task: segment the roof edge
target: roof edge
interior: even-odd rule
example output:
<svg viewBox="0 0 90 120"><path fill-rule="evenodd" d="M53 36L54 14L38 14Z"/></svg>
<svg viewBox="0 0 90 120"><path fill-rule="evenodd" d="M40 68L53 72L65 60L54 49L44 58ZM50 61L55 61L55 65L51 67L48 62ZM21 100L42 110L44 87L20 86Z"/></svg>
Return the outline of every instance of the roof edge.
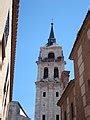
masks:
<svg viewBox="0 0 90 120"><path fill-rule="evenodd" d="M70 60L74 60L72 58L72 54L78 40L84 26L86 21L90 15L90 11L89 9L84 20L78 33L76 39L74 43L70 54L69 57Z"/></svg>
<svg viewBox="0 0 90 120"><path fill-rule="evenodd" d="M57 105L61 107L62 102L65 97L66 91L67 91L73 86L75 85L75 79L71 80L68 82L68 83L61 96L57 103ZM70 85L70 88L69 87Z"/></svg>
<svg viewBox="0 0 90 120"><path fill-rule="evenodd" d="M11 62L10 75L11 73L10 80L10 102L12 100L13 86L14 72L15 61L16 47L16 42L17 34L18 20L19 4L19 0L13 0L12 7L12 29L11 33L12 31L11 36Z"/></svg>

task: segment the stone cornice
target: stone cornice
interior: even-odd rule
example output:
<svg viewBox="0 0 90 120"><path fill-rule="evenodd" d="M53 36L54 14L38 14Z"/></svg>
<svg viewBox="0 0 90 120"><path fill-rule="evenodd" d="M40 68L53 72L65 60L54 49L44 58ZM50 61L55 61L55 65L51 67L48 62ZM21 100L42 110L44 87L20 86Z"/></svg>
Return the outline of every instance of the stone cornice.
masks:
<svg viewBox="0 0 90 120"><path fill-rule="evenodd" d="M11 36L12 34L11 39L11 62L10 75L10 102L12 99L12 94L13 86L14 72L15 59L16 47L16 43L17 33L18 19L19 5L19 0L11 0L13 1L12 8L12 31Z"/></svg>
<svg viewBox="0 0 90 120"><path fill-rule="evenodd" d="M60 81L56 80L39 80L41 81L36 81L35 83L37 87L42 87L55 86L60 86Z"/></svg>

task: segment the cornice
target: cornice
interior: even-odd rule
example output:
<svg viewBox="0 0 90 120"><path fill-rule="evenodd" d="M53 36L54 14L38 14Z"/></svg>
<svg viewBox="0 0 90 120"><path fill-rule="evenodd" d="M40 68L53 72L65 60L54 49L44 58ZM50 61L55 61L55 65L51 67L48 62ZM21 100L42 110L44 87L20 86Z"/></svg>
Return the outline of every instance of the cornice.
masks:
<svg viewBox="0 0 90 120"><path fill-rule="evenodd" d="M60 86L60 81L56 80L39 80L41 81L36 81L35 83L37 87L43 87L56 86Z"/></svg>
<svg viewBox="0 0 90 120"><path fill-rule="evenodd" d="M12 4L13 2L12 7L12 27L11 40L11 62L10 75L10 87L11 85L10 90L10 102L12 100L12 96L13 86L14 72L15 63L15 59L16 47L17 31L18 21L19 4L19 0L11 0L13 1Z"/></svg>

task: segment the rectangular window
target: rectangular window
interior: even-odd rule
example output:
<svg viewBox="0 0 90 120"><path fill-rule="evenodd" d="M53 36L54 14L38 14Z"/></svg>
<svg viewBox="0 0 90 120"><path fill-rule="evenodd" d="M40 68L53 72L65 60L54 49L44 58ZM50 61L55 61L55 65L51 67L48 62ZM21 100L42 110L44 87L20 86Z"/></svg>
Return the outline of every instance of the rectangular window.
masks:
<svg viewBox="0 0 90 120"><path fill-rule="evenodd" d="M59 97L59 92L56 92L56 97Z"/></svg>
<svg viewBox="0 0 90 120"><path fill-rule="evenodd" d="M4 60L5 54L5 44L4 40L4 36L3 34L2 43L2 62Z"/></svg>
<svg viewBox="0 0 90 120"><path fill-rule="evenodd" d="M67 120L66 114L66 110L64 113L64 120Z"/></svg>
<svg viewBox="0 0 90 120"><path fill-rule="evenodd" d="M8 37L9 33L9 11L8 14L5 27L4 32L5 44L7 44Z"/></svg>
<svg viewBox="0 0 90 120"><path fill-rule="evenodd" d="M71 104L71 119L73 119L74 115L73 104L72 102Z"/></svg>
<svg viewBox="0 0 90 120"><path fill-rule="evenodd" d="M43 97L46 97L46 92L43 92Z"/></svg>
<svg viewBox="0 0 90 120"><path fill-rule="evenodd" d="M6 106L6 97L5 99L4 106Z"/></svg>
<svg viewBox="0 0 90 120"><path fill-rule="evenodd" d="M56 120L59 120L59 115L56 115Z"/></svg>
<svg viewBox="0 0 90 120"><path fill-rule="evenodd" d="M45 115L42 115L42 120L45 120Z"/></svg>
<svg viewBox="0 0 90 120"><path fill-rule="evenodd" d="M5 54L5 48L7 43L9 32L9 11L8 14L5 26L2 40L2 62L4 60Z"/></svg>
<svg viewBox="0 0 90 120"><path fill-rule="evenodd" d="M90 80L88 80L88 89L90 92Z"/></svg>
<svg viewBox="0 0 90 120"><path fill-rule="evenodd" d="M63 115L63 111L61 106L61 120L62 120L63 116L62 118Z"/></svg>
<svg viewBox="0 0 90 120"><path fill-rule="evenodd" d="M4 90L3 91L5 95L6 90L6 86L8 77L9 69L9 65L8 63L7 69L5 81L4 86Z"/></svg>

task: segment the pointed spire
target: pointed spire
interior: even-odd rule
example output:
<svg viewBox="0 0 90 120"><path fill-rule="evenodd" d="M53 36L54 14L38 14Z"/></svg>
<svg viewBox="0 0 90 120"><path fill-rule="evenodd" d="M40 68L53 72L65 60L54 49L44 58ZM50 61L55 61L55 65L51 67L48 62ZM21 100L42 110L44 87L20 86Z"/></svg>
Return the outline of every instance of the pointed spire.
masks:
<svg viewBox="0 0 90 120"><path fill-rule="evenodd" d="M51 23L51 29L49 39L55 38L54 37L54 32L53 27L53 23Z"/></svg>
<svg viewBox="0 0 90 120"><path fill-rule="evenodd" d="M51 29L48 41L47 45L49 46L53 44L54 43L56 43L56 40L54 36L53 23L51 23Z"/></svg>

